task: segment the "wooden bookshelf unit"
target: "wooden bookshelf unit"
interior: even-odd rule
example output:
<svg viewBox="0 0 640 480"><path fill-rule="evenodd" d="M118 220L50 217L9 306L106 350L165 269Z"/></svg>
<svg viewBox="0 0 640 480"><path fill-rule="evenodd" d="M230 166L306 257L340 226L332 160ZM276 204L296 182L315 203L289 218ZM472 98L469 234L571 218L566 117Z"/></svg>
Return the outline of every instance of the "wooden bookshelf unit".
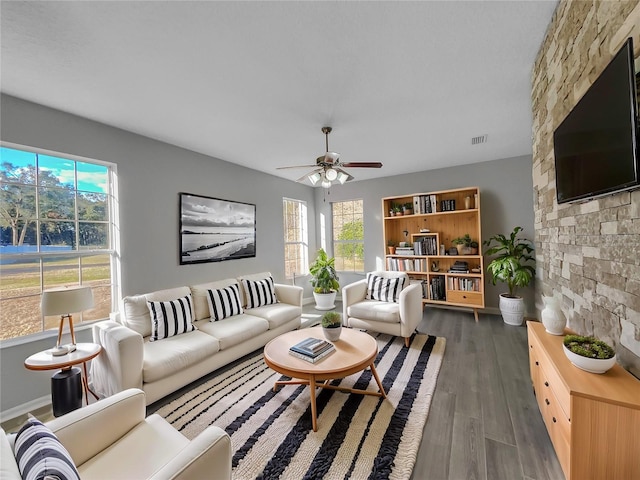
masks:
<svg viewBox="0 0 640 480"><path fill-rule="evenodd" d="M382 203L384 244L406 242L411 245L412 249L385 255L386 270L405 271L411 279L421 281L423 285L423 303L446 306L465 307L473 309L475 321L478 322L478 308L484 308L484 264L480 249L476 253L460 255L449 255L449 249L453 247L452 240L467 234L481 246L480 193L476 186L457 189L413 194L383 198ZM404 205L413 204L413 213L407 215L401 214L393 214L393 206ZM466 262L469 273L451 271L456 262Z"/></svg>

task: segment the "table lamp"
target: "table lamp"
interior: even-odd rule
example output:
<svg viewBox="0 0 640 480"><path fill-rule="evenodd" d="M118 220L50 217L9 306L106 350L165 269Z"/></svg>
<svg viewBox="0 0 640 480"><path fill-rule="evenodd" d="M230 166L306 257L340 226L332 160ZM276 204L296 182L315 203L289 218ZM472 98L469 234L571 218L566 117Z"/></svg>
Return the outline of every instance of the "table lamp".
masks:
<svg viewBox="0 0 640 480"><path fill-rule="evenodd" d="M77 286L73 287L65 287L47 290L42 293L41 304L41 309L44 316L61 315L56 346L51 352L55 356L59 356L74 351L76 347L73 325L73 320L70 312L80 312L94 306L92 291L90 287L86 286ZM65 317L69 320L69 326L71 338L71 344L67 346L60 345Z"/></svg>

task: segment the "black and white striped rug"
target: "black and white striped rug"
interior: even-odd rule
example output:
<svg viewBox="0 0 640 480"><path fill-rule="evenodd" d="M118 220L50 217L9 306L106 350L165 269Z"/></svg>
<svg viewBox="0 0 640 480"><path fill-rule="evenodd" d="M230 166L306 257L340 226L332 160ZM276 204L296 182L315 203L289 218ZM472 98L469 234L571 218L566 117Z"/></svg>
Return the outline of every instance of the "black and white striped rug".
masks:
<svg viewBox="0 0 640 480"><path fill-rule="evenodd" d="M343 478L364 479L409 478L413 469L445 349L445 339L419 334L414 336L410 349L404 348L403 338L376 334L379 352L375 365L387 394L387 399L367 395L351 394L325 389L317 390L318 432L312 432L311 424L309 390L307 386L287 385L273 393L274 381L285 378L265 366L261 352L195 388L156 411L188 438L193 438L207 426L213 424L223 428L231 436L233 452L233 478L237 480L252 479L339 479ZM332 383L354 388L378 390L369 369Z"/></svg>

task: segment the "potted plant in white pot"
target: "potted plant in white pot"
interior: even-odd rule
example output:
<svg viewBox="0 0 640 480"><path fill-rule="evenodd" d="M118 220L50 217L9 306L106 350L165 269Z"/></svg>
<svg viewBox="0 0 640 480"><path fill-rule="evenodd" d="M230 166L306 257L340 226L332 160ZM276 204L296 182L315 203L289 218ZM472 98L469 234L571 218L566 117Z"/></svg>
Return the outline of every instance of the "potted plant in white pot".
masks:
<svg viewBox="0 0 640 480"><path fill-rule="evenodd" d="M487 265L487 271L491 275L493 286L497 281L506 282L509 292L500 294L500 309L504 322L510 325L521 325L524 317L524 302L522 297L515 294L517 287L526 287L535 276L535 259L532 255L534 248L532 242L525 238L519 238L518 234L524 229L517 225L508 237L502 234L495 235L483 242L484 246L488 247L484 254L496 257Z"/></svg>
<svg viewBox="0 0 640 480"><path fill-rule="evenodd" d="M342 325L342 317L339 313L335 312L327 312L322 316L321 323L322 327L325 338L329 341L338 341L341 333Z"/></svg>
<svg viewBox="0 0 640 480"><path fill-rule="evenodd" d="M329 257L322 248L318 250L316 259L310 266L309 270L312 277L310 282L314 288L314 298L316 302L316 310L330 310L336 307L334 304L337 292L340 287L338 282L339 278L335 269L335 261L334 257Z"/></svg>

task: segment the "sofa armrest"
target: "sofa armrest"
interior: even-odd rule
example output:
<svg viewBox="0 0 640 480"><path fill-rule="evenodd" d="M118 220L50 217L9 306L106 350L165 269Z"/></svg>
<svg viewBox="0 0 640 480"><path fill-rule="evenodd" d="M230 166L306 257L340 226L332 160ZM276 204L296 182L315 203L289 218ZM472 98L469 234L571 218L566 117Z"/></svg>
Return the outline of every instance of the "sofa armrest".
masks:
<svg viewBox="0 0 640 480"><path fill-rule="evenodd" d="M401 333L403 337L410 337L416 329L423 316L422 293L422 285L418 283L412 283L401 291L399 299L401 327Z"/></svg>
<svg viewBox="0 0 640 480"><path fill-rule="evenodd" d="M181 478L188 479L211 478L220 479L231 479L231 468L232 452L230 439L224 430L216 426L209 426L197 436L181 451L150 478L160 480Z"/></svg>
<svg viewBox="0 0 640 480"><path fill-rule="evenodd" d="M142 388L142 376L144 351L143 349L143 337L138 333L113 321L105 321L94 324L92 330L94 342L102 346L102 352L91 363L91 377L93 388L101 397L107 397L130 388Z"/></svg>
<svg viewBox="0 0 640 480"><path fill-rule="evenodd" d="M275 285L274 283L276 294L278 301L296 306L302 307L303 297L303 288L299 286L280 284L276 283Z"/></svg>
<svg viewBox="0 0 640 480"><path fill-rule="evenodd" d="M49 427L69 452L75 464L79 466L117 441L138 424L145 420L146 408L145 393L138 389L129 389L57 418L47 423Z"/></svg>
<svg viewBox="0 0 640 480"><path fill-rule="evenodd" d="M347 285L342 288L343 319L343 324L347 326L348 316L348 307L354 304L365 300L367 291L367 279L363 279Z"/></svg>

